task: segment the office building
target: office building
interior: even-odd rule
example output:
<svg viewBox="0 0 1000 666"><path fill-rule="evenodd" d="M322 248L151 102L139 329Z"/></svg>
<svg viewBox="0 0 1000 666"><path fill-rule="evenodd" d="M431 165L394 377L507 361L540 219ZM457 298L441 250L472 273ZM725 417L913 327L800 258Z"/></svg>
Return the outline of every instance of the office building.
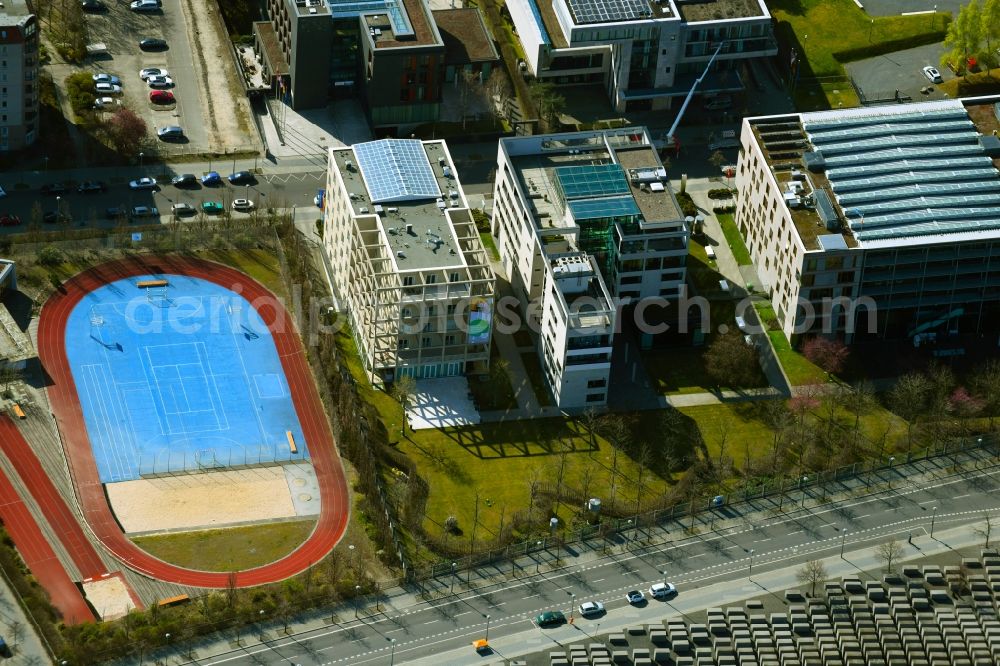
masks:
<svg viewBox="0 0 1000 666"><path fill-rule="evenodd" d="M495 286L495 279L445 141L384 139L331 150L324 208L324 245L338 297L345 306L363 362L375 383L388 382L401 375L428 378L487 372L489 366Z"/></svg>
<svg viewBox="0 0 1000 666"><path fill-rule="evenodd" d="M623 305L652 297L673 301L683 292L689 231L648 132L643 128L579 132L500 139L494 198L493 232L503 266L529 325L538 332L540 361L548 384L559 407L581 407L606 404L616 321Z"/></svg>
<svg viewBox="0 0 1000 666"><path fill-rule="evenodd" d="M720 110L727 106L724 97L744 91L747 77L760 75L760 69L752 73L753 60L777 55L777 45L773 34L772 19L763 0L714 0L691 2L684 0L510 0L506 3L526 54L525 68L537 78L555 83L602 83L616 112L673 108L674 101L687 95L715 52L719 51L708 75L699 87L699 94L717 97L715 105Z"/></svg>
<svg viewBox="0 0 1000 666"><path fill-rule="evenodd" d="M918 346L955 333L980 333L997 330L1000 301L1000 148L1000 98L980 98L751 118L743 120L740 157L735 181L738 189L736 219L786 337L825 331L853 342L868 337L909 339ZM869 311L876 313L872 333L867 329Z"/></svg>
<svg viewBox="0 0 1000 666"><path fill-rule="evenodd" d="M25 0L6 0L0 7L0 99L3 103L0 109L0 151L14 151L33 145L38 138L39 124L39 22Z"/></svg>

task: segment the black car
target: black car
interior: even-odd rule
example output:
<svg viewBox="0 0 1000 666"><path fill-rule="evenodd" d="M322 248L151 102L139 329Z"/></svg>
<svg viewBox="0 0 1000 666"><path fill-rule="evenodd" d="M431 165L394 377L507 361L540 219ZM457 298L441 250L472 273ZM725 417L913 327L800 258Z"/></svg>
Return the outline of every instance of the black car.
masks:
<svg viewBox="0 0 1000 666"><path fill-rule="evenodd" d="M81 4L83 11L97 13L105 11L107 6L100 0L82 0Z"/></svg>
<svg viewBox="0 0 1000 666"><path fill-rule="evenodd" d="M229 175L228 179L231 184L243 184L255 182L255 176L249 171L239 171Z"/></svg>
<svg viewBox="0 0 1000 666"><path fill-rule="evenodd" d="M179 187L196 187L198 184L198 178L193 174L181 174L172 178L171 181L172 185Z"/></svg>
<svg viewBox="0 0 1000 666"><path fill-rule="evenodd" d="M112 220L127 217L128 213L127 209L123 207L108 207L105 212L106 218Z"/></svg>
<svg viewBox="0 0 1000 666"><path fill-rule="evenodd" d="M147 38L142 40L138 43L141 50L149 51L164 50L168 48L167 42L165 40L157 38Z"/></svg>
<svg viewBox="0 0 1000 666"><path fill-rule="evenodd" d="M68 215L64 213L58 213L54 211L50 211L45 213L44 214L42 219L44 223L52 224L51 223L61 222L65 223L71 221Z"/></svg>
<svg viewBox="0 0 1000 666"><path fill-rule="evenodd" d="M47 195L58 195L63 194L67 191L63 183L52 183L50 184L46 184L41 186L40 190L42 194Z"/></svg>
<svg viewBox="0 0 1000 666"><path fill-rule="evenodd" d="M105 183L100 181L84 181L78 186L77 191L80 193L90 193L105 192L107 188Z"/></svg>

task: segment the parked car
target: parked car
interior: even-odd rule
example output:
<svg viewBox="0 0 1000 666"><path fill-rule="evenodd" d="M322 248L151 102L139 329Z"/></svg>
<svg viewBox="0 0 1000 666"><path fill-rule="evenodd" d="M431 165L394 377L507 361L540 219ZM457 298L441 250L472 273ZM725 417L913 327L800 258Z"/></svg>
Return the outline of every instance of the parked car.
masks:
<svg viewBox="0 0 1000 666"><path fill-rule="evenodd" d="M155 189L157 185L156 180L150 177L141 177L129 182L129 187L134 190Z"/></svg>
<svg viewBox="0 0 1000 666"><path fill-rule="evenodd" d="M139 43L140 50L151 51L155 51L164 50L168 48L167 42L165 40L157 38L144 38Z"/></svg>
<svg viewBox="0 0 1000 666"><path fill-rule="evenodd" d="M121 85L121 81L119 77L110 74L104 73L96 73L92 75L92 80L96 83L107 83L115 85Z"/></svg>
<svg viewBox="0 0 1000 666"><path fill-rule="evenodd" d="M233 173L228 176L228 179L231 184L243 184L252 183L256 180L253 174L249 171L244 170Z"/></svg>
<svg viewBox="0 0 1000 666"><path fill-rule="evenodd" d="M109 108L114 106L120 102L111 97L100 97L95 99L94 108L100 110Z"/></svg>
<svg viewBox="0 0 1000 666"><path fill-rule="evenodd" d="M145 80L150 88L161 89L170 88L174 86L174 82L172 78L168 76L151 76Z"/></svg>
<svg viewBox="0 0 1000 666"><path fill-rule="evenodd" d="M706 102L704 107L708 110L725 110L732 107L732 98L728 96L721 95L710 98Z"/></svg>
<svg viewBox="0 0 1000 666"><path fill-rule="evenodd" d="M595 616L604 614L605 610L604 605L598 601L588 601L580 604L579 609L580 614L585 617Z"/></svg>
<svg viewBox="0 0 1000 666"><path fill-rule="evenodd" d="M642 591L637 590L634 590L627 592L626 597L627 603L634 605L642 603L644 600L644 595Z"/></svg>
<svg viewBox="0 0 1000 666"><path fill-rule="evenodd" d="M198 180L194 174L181 174L176 176L171 179L171 184L177 187L182 187L180 188L197 186Z"/></svg>
<svg viewBox="0 0 1000 666"><path fill-rule="evenodd" d="M21 224L21 219L16 215L8 213L0 217L0 226L17 226Z"/></svg>
<svg viewBox="0 0 1000 666"><path fill-rule="evenodd" d="M81 4L83 11L93 13L98 13L106 11L106 7L102 0L82 0Z"/></svg>
<svg viewBox="0 0 1000 666"><path fill-rule="evenodd" d="M179 126L167 126L156 129L157 135L160 139L165 141L180 140L184 138L184 134L183 129Z"/></svg>
<svg viewBox="0 0 1000 666"><path fill-rule="evenodd" d="M107 188L105 183L101 181L84 181L78 186L77 191L80 193L88 193L105 192Z"/></svg>
<svg viewBox="0 0 1000 666"><path fill-rule="evenodd" d="M124 217L127 211L122 207L108 207L105 211L105 217L111 220L118 219Z"/></svg>
<svg viewBox="0 0 1000 666"><path fill-rule="evenodd" d="M144 81L151 77L158 76L168 76L169 72L165 69L159 68L145 68L139 71L139 77Z"/></svg>
<svg viewBox="0 0 1000 666"><path fill-rule="evenodd" d="M536 616L536 623L539 627L556 626L566 623L566 619L563 613L559 611L545 611Z"/></svg>
<svg viewBox="0 0 1000 666"><path fill-rule="evenodd" d="M219 173L215 171L210 171L201 178L202 185L212 186L221 184L222 179Z"/></svg>
<svg viewBox="0 0 1000 666"><path fill-rule="evenodd" d="M253 210L254 206L254 202L251 200L243 198L238 198L233 200L232 205L232 209L235 211L244 211L244 212Z"/></svg>
<svg viewBox="0 0 1000 666"><path fill-rule="evenodd" d="M172 92L165 90L152 90L150 93L149 98L152 103L159 104L170 104L176 101Z"/></svg>
<svg viewBox="0 0 1000 666"><path fill-rule="evenodd" d="M155 0L133 0L130 4L130 10L138 12L152 12L159 11L161 8L160 3Z"/></svg>
<svg viewBox="0 0 1000 666"><path fill-rule="evenodd" d="M316 207L321 209L324 207L325 189L319 189L313 200Z"/></svg>
<svg viewBox="0 0 1000 666"><path fill-rule="evenodd" d="M66 193L66 188L64 184L60 182L41 185L40 192L44 195L60 195Z"/></svg>
<svg viewBox="0 0 1000 666"><path fill-rule="evenodd" d="M926 78L928 78L932 83L939 84L943 82L940 72L938 69L932 66L924 66L922 71Z"/></svg>
<svg viewBox="0 0 1000 666"><path fill-rule="evenodd" d="M173 215L178 216L184 216L194 214L196 211L196 209L188 203L180 202L172 205L172 211Z"/></svg>
<svg viewBox="0 0 1000 666"><path fill-rule="evenodd" d="M51 224L59 222L66 223L70 221L70 217L65 213L53 211L44 212L42 219L44 223Z"/></svg>
<svg viewBox="0 0 1000 666"><path fill-rule="evenodd" d="M119 95L122 93L122 89L120 85L118 85L107 83L95 83L95 92L104 95L110 94L115 95Z"/></svg>
<svg viewBox="0 0 1000 666"><path fill-rule="evenodd" d="M210 214L218 214L224 212L224 206L219 202L211 201L207 201L202 203L202 209L205 213Z"/></svg>
<svg viewBox="0 0 1000 666"><path fill-rule="evenodd" d="M131 210L131 216L137 218L150 217L154 217L158 216L158 210L156 207L142 206L134 206Z"/></svg>
<svg viewBox="0 0 1000 666"><path fill-rule="evenodd" d="M677 593L676 586L671 583L665 583L661 582L659 583L655 583L649 587L649 593L652 597L657 599L666 598L674 595Z"/></svg>

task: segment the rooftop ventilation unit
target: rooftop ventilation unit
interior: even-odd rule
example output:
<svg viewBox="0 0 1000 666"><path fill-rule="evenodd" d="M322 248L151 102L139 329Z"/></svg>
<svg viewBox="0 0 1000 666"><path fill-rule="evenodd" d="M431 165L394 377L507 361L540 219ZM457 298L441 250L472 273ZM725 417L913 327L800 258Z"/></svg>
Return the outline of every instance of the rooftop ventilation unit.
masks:
<svg viewBox="0 0 1000 666"><path fill-rule="evenodd" d="M349 160L348 159L345 163L345 168L349 171L353 171L354 167L353 161Z"/></svg>
<svg viewBox="0 0 1000 666"><path fill-rule="evenodd" d="M386 210L388 214L398 214L399 210L398 207L390 207L386 209Z"/></svg>
<svg viewBox="0 0 1000 666"><path fill-rule="evenodd" d="M405 259L406 258L406 254L401 250L396 252L397 256L397 257L401 259Z"/></svg>
<svg viewBox="0 0 1000 666"><path fill-rule="evenodd" d="M406 225L406 230L407 234L411 235L415 235L413 224L409 223L407 224Z"/></svg>
<svg viewBox="0 0 1000 666"><path fill-rule="evenodd" d="M446 178L452 178L452 171L450 167L446 165L443 169L443 173Z"/></svg>

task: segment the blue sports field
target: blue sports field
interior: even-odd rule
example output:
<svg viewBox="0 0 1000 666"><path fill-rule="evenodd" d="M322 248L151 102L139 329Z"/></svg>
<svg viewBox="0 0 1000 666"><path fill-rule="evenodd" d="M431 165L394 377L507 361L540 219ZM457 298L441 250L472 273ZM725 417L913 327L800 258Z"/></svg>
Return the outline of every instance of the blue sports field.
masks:
<svg viewBox="0 0 1000 666"><path fill-rule="evenodd" d="M101 481L107 483L136 479L147 475L177 473L308 458L308 452L273 338L255 309L241 296L209 281L178 275L150 275L118 280L88 294L72 311L66 327L66 349ZM290 447L287 432L291 432L297 452Z"/></svg>

